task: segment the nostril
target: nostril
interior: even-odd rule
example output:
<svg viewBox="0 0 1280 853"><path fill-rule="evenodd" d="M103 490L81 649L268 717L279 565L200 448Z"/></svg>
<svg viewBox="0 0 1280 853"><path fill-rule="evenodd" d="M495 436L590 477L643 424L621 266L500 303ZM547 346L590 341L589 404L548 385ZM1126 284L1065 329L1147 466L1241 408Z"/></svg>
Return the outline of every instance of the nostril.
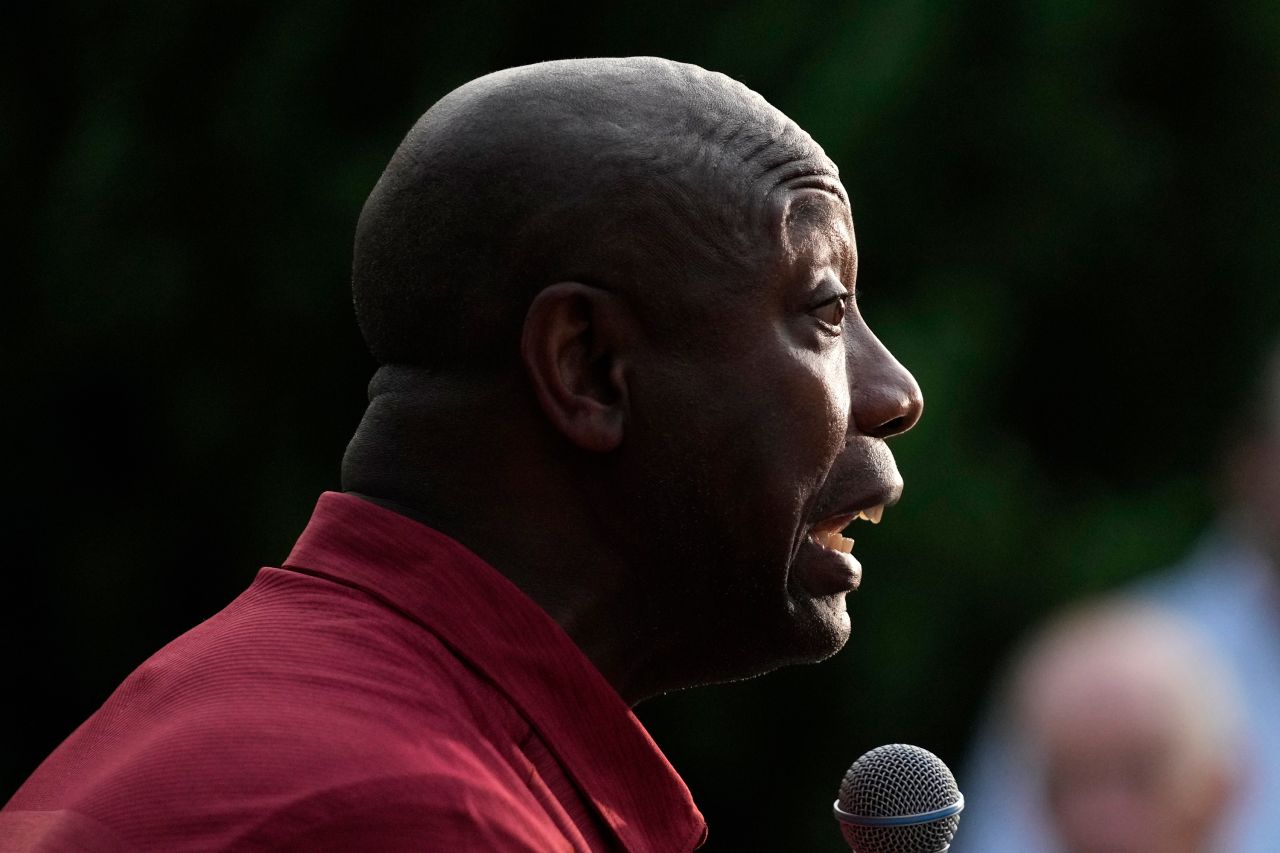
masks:
<svg viewBox="0 0 1280 853"><path fill-rule="evenodd" d="M885 437L895 435L908 429L908 419L904 416L898 416L880 425L875 431L877 437Z"/></svg>
<svg viewBox="0 0 1280 853"><path fill-rule="evenodd" d="M861 435L882 439L886 439L910 430L915 426L923 410L923 397L913 376L877 342L880 358L870 364L855 365L851 372L851 418Z"/></svg>
<svg viewBox="0 0 1280 853"><path fill-rule="evenodd" d="M863 412L866 417L858 419L859 427L866 425L861 431L865 435L877 438L886 439L910 430L919 419L923 406L919 394L908 395L904 399L891 394L886 394L878 399L878 404L869 404Z"/></svg>

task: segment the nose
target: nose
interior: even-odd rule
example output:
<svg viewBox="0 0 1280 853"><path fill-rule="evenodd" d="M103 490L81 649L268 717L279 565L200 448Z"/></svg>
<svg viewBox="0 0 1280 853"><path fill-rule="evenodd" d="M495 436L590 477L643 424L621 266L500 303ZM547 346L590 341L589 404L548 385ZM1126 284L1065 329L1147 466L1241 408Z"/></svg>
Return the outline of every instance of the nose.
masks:
<svg viewBox="0 0 1280 853"><path fill-rule="evenodd" d="M920 387L912 375L867 328L860 341L849 349L849 374L851 398L851 418L858 432L865 435L884 439L907 431L917 423L923 411L923 397Z"/></svg>

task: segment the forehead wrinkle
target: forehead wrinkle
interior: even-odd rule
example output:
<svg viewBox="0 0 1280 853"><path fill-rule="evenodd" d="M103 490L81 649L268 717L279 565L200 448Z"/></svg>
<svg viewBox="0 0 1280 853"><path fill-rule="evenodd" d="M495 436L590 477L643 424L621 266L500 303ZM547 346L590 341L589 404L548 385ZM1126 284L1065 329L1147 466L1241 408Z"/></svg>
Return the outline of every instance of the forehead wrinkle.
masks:
<svg viewBox="0 0 1280 853"><path fill-rule="evenodd" d="M698 132L689 127L678 139L670 139L658 159L666 161L643 176L645 186L632 197L639 203L649 206L666 225L661 228L664 243L679 257L675 269L685 285L714 283L713 290L737 291L750 286L761 260L759 183L756 177L767 170L750 166L764 154L776 148L778 138L769 132L760 137L759 122L738 118Z"/></svg>
<svg viewBox="0 0 1280 853"><path fill-rule="evenodd" d="M728 137L688 139L693 145L683 158L687 167L702 172L702 192L668 198L673 219L679 222L678 241L697 251L705 271L733 271L734 275L717 277L727 289L741 293L756 288L762 268L770 265L778 247L792 264L799 242L822 241L822 263L835 266L851 287L856 268L856 252L853 247L847 200L836 169L817 146L797 128L798 134L764 132L762 139L759 122L743 119L724 124ZM806 199L792 213L792 201L810 195L787 192L779 223L774 191L779 189L820 191L826 202ZM822 233L800 236L799 228ZM788 222L797 213L803 222Z"/></svg>
<svg viewBox="0 0 1280 853"><path fill-rule="evenodd" d="M657 231L650 236L674 262L672 271L685 287L713 281L734 290L751 283L762 260L761 231L772 230L763 204L776 182L805 179L843 199L835 167L809 135L756 93L722 75L695 71L628 87L607 99L612 108L603 110L594 98L567 97L560 89L549 94L558 109L546 109L557 129L572 128L575 136L590 138L583 159L592 165L589 181L617 200L618 177L624 188L625 205L650 208Z"/></svg>
<svg viewBox="0 0 1280 853"><path fill-rule="evenodd" d="M628 120L618 121L615 114L588 112L578 120L595 124L596 156L621 153L622 169L646 184L645 191L631 195L634 202L645 197L668 226L660 239L678 252L684 248L687 271L708 273L728 285L739 282L745 285L762 260L761 231L772 230L765 207L772 188L777 182L801 179L827 190L846 203L835 166L809 135L757 93L722 75L693 70L691 78L683 72L655 87L641 86L627 90L620 111ZM665 128L666 133L654 134L654 128ZM640 176L631 171L642 166Z"/></svg>
<svg viewBox="0 0 1280 853"><path fill-rule="evenodd" d="M523 319L525 304L545 283L577 276L658 292L667 303L742 292L757 285L778 259L771 191L779 181L803 178L839 192L835 169L811 138L763 97L724 75L661 59L636 57L624 59L567 60L503 70L467 83L440 99L408 132L362 210L353 259L353 297L362 333L380 362L444 365L485 360Z"/></svg>

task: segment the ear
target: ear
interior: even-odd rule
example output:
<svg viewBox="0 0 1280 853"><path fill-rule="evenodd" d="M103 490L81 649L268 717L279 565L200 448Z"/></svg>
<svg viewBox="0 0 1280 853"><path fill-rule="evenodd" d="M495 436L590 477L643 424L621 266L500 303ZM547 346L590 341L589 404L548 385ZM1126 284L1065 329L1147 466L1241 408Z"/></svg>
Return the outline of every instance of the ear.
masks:
<svg viewBox="0 0 1280 853"><path fill-rule="evenodd" d="M542 410L550 422L574 444L590 452L609 452L621 445L625 426L628 400L621 349L626 340L627 318L617 297L604 289L575 282L560 282L543 289L532 302L523 325L521 346L523 360Z"/></svg>

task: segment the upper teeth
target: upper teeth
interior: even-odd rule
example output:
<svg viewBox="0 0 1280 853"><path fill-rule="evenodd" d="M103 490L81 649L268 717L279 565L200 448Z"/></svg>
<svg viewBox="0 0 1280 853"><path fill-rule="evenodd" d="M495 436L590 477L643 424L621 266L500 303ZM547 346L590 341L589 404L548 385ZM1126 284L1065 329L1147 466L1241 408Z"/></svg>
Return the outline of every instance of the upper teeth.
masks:
<svg viewBox="0 0 1280 853"><path fill-rule="evenodd" d="M846 553L850 553L854 544L854 540L843 536L840 528L829 527L812 530L811 535L817 543L828 548ZM878 524L883 516L884 506L878 505L861 510L854 516L855 520L860 519L868 521L874 524Z"/></svg>
<svg viewBox="0 0 1280 853"><path fill-rule="evenodd" d="M866 520L874 524L879 524L883 515L884 505L877 505L859 511L858 515L855 518Z"/></svg>

